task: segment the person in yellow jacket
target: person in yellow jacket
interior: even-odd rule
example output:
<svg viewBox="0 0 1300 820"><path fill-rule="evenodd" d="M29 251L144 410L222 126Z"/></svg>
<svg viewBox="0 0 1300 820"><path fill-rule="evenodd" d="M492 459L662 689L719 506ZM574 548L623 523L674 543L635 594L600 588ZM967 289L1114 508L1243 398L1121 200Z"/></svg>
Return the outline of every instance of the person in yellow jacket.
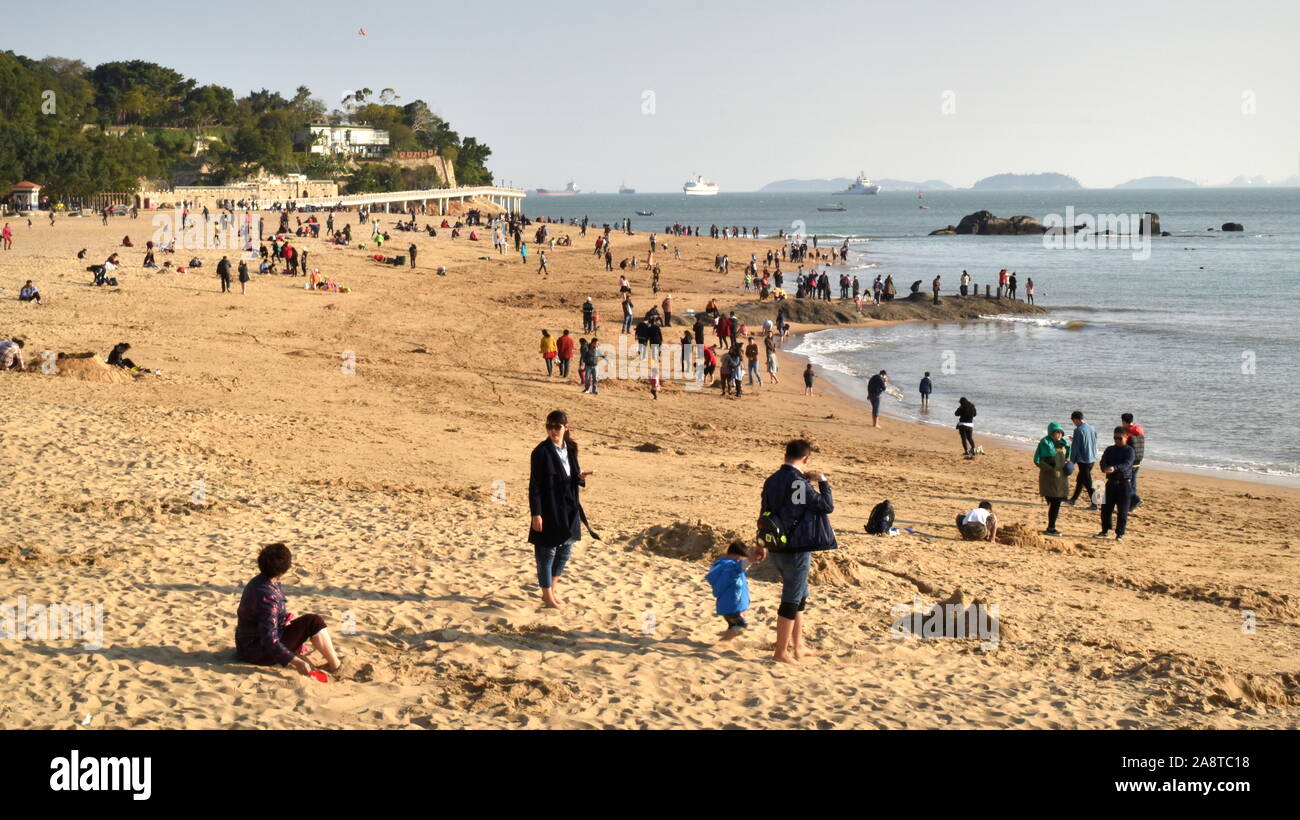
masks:
<svg viewBox="0 0 1300 820"><path fill-rule="evenodd" d="M543 329L540 347L540 352L544 359L548 376L553 375L554 360L557 354L556 338L551 337L548 330Z"/></svg>

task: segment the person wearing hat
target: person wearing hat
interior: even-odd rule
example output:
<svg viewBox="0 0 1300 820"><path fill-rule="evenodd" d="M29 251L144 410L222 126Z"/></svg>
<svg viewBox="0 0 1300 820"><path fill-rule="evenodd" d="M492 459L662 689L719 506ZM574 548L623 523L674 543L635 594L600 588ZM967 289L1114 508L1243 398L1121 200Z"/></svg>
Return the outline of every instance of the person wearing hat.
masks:
<svg viewBox="0 0 1300 820"><path fill-rule="evenodd" d="M1040 440L1035 451L1034 462L1039 468L1039 478L1040 494L1048 503L1048 527L1042 534L1050 536L1058 536L1062 534L1056 527L1060 506L1069 494L1069 475L1066 465L1070 463L1070 448L1064 439L1064 429L1059 423L1051 422L1047 429L1047 435Z"/></svg>
<svg viewBox="0 0 1300 820"><path fill-rule="evenodd" d="M663 322L664 326L670 326L672 313L671 309L672 295L668 294L662 302Z"/></svg>

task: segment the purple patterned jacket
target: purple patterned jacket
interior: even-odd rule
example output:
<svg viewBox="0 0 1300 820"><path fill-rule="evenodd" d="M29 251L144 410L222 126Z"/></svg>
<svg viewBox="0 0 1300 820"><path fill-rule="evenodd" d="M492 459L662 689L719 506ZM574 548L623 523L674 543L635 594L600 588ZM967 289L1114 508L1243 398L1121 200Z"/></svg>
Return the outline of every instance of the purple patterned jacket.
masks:
<svg viewBox="0 0 1300 820"><path fill-rule="evenodd" d="M243 591L238 610L235 640L237 656L244 661L262 665L288 665L296 655L280 641L288 620L285 597L279 583L260 574L248 582Z"/></svg>

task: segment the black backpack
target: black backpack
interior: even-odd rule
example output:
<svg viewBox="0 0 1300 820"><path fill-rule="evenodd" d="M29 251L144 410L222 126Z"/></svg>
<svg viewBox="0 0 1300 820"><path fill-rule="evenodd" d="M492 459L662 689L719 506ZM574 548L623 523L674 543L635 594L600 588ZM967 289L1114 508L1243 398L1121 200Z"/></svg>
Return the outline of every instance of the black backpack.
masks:
<svg viewBox="0 0 1300 820"><path fill-rule="evenodd" d="M763 547L772 552L786 552L792 549L791 537L803 519L803 514L794 522L788 530L784 527L778 514L773 511L763 511L757 522L758 538Z"/></svg>
<svg viewBox="0 0 1300 820"><path fill-rule="evenodd" d="M890 500L884 500L875 506L871 511L868 522L865 526L866 533L873 535L887 535L892 527L895 517L895 512Z"/></svg>

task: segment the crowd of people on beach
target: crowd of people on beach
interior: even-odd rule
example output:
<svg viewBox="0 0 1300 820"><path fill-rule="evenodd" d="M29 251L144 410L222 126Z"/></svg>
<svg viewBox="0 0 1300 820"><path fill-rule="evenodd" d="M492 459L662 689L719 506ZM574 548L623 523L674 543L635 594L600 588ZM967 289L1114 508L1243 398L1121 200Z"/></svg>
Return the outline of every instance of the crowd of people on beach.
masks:
<svg viewBox="0 0 1300 820"><path fill-rule="evenodd" d="M811 553L838 548L829 517L835 510L829 476L810 466L815 447L800 438L785 444L783 463L762 484L754 542L735 541L712 563L705 578L715 598L715 614L723 619L722 641L730 641L745 631L750 600L746 571L752 562L770 561L781 581L773 660L796 664L814 656L804 640ZM658 399L663 372L694 373L704 386L718 386L721 396L741 397L743 389L778 383L777 354L791 329L785 305L755 328L711 298L702 310L677 310L672 293L659 300L659 269L653 255L669 247L651 234L645 267L650 271L654 305L642 313L636 309L626 266L620 264L620 333L635 343L635 359L646 362L651 398ZM1113 432L1114 443L1099 453L1096 430L1075 410L1068 443L1065 428L1053 421L1034 450L1040 493L1049 508L1046 535L1056 536L1061 505L1076 505L1083 497L1100 518L1100 537L1125 538L1130 512L1138 506L1137 477L1144 452L1145 433L1128 412ZM533 449L530 460L529 536L543 607L562 608L559 584L584 529L597 541L579 498L593 472L583 471L567 414L555 410L545 420L546 438ZM280 580L293 564L293 554L284 543L264 546L257 558L258 574L245 585L238 609L235 641L238 658L252 664L288 666L305 675L339 672L343 665L321 615L290 615ZM582 337L565 328L556 336L542 329L539 349L548 376L569 380L574 357L583 394L598 395L600 370L610 355L597 336L601 315L590 296L581 304ZM822 252L815 238L768 250L760 273L758 254L751 254L743 283L766 297L783 292L782 262L798 264L795 298L833 299L827 270L803 272L802 262L844 261L848 247ZM259 235L258 272L308 277L311 288L339 289L307 266L308 251L294 240L317 237L321 226L313 217L288 231L289 207L268 247ZM960 539L996 542L1000 520L987 499L954 519ZM529 256L523 230L535 224L520 214L492 218L493 244L503 253L508 236L525 262ZM558 237L540 220L532 235L540 277L550 275L546 250L570 244L568 234ZM963 396L954 412L965 458L979 454L973 435L976 406ZM243 292L250 279L248 260L222 256L215 269L223 292L231 292L236 277ZM883 368L867 380L873 427L879 427L882 396L897 391ZM0 369L24 369L22 338L0 339ZM858 303L867 295L858 278L843 271L838 278L838 299ZM870 288L872 304L891 301L897 295L892 275L877 275ZM132 345L122 341L108 353L109 366L140 370L127 355ZM612 271L611 226L606 224L596 244L596 256ZM1000 273L998 298L1018 298L1016 273ZM380 248L389 238L369 214L358 212L358 224L371 224L371 241ZM351 244L350 225L335 231L333 210L325 225L326 239ZM749 228L711 226L707 234L716 238L751 236ZM121 264L117 252L96 268L96 279L107 279ZM928 411L935 380L926 372L919 385L923 409ZM43 305L41 291L28 279L18 298ZM700 236L700 229L673 224L663 234ZM810 361L803 372L805 393L811 394L816 372ZM727 254L718 254L714 269L725 275L731 267ZM319 671L306 658L317 651L325 661ZM401 230L420 231L414 212ZM972 285L964 270L959 291L965 296ZM665 339L677 318L681 339ZM406 253L413 268L418 250L412 242ZM154 242L146 245L146 264L154 261ZM1104 477L1104 488L1093 484L1094 468ZM1026 281L1026 299L1033 301L1033 279ZM941 283L937 276L931 286L937 300ZM579 226L584 237L590 224L584 217ZM121 246L135 247L127 236ZM621 228L630 234L630 219Z"/></svg>

